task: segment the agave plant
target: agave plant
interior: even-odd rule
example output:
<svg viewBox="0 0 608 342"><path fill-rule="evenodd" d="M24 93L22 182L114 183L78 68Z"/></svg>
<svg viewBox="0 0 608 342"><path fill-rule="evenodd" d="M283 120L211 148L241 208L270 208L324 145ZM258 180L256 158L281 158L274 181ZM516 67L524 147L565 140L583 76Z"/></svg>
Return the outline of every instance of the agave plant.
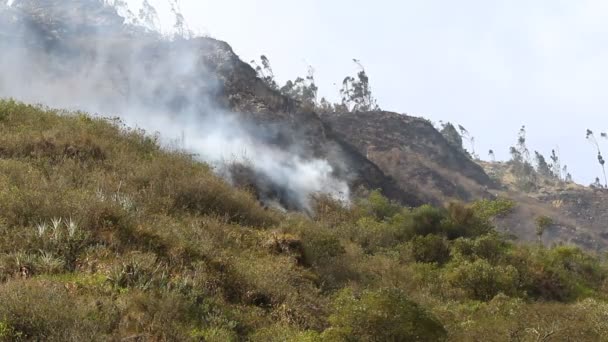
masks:
<svg viewBox="0 0 608 342"><path fill-rule="evenodd" d="M36 258L34 255L22 252L14 253L14 260L16 269L22 272L22 276L29 276L33 267L36 262Z"/></svg>
<svg viewBox="0 0 608 342"><path fill-rule="evenodd" d="M62 220L61 218L54 218L52 219L51 220L51 226L53 233L53 238L56 240L58 240L60 235L60 231Z"/></svg>
<svg viewBox="0 0 608 342"><path fill-rule="evenodd" d="M39 238L40 237L44 236L48 228L48 226L46 222L43 222L36 225L36 230L38 234Z"/></svg>
<svg viewBox="0 0 608 342"><path fill-rule="evenodd" d="M68 235L70 238L74 237L78 229L78 227L74 220L70 217L68 221L65 222L66 227L67 229Z"/></svg>
<svg viewBox="0 0 608 342"><path fill-rule="evenodd" d="M43 273L54 274L61 272L65 266L65 261L61 258L56 257L52 254L44 251L42 251L40 256L37 258L35 263L36 269Z"/></svg>
<svg viewBox="0 0 608 342"><path fill-rule="evenodd" d="M106 197L102 189L100 188L99 187L96 191L96 195L99 200L101 201L105 201L106 199Z"/></svg>

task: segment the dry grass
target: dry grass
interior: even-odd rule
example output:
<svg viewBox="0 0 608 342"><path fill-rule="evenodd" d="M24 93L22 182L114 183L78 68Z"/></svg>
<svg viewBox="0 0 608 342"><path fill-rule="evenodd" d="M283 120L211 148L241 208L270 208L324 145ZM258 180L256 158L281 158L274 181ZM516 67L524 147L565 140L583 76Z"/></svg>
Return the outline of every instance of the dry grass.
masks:
<svg viewBox="0 0 608 342"><path fill-rule="evenodd" d="M430 324L434 331L443 325L450 340L535 340L549 333L557 339L596 340L605 335L606 268L602 262L575 249L564 247L550 249L516 246L488 229L488 211L501 203L485 202L475 207L453 204L446 208L402 208L374 191L348 208L321 196L315 203L318 214L314 221L296 213L283 214L263 209L249 192L234 189L213 174L209 167L184 154L162 150L152 135L128 129L115 120L92 118L80 113L67 113L0 100L0 304L0 340L79 341L83 340L224 341L341 341L352 337L360 328L382 332L387 339L402 340L418 333L418 323ZM399 319L382 320L383 314ZM351 306L359 310L351 316ZM370 334L362 340L375 340Z"/></svg>

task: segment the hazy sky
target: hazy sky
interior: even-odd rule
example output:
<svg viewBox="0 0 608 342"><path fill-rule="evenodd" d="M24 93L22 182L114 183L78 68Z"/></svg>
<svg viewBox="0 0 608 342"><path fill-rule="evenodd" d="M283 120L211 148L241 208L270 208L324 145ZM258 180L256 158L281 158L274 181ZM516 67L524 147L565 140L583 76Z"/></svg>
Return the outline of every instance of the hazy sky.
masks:
<svg viewBox="0 0 608 342"><path fill-rule="evenodd" d="M361 0L303 1L269 0L181 0L181 8L192 30L229 42L242 60L249 61L264 53L269 57L278 80L282 82L305 74L307 65L314 66L321 94L337 100L338 85L346 75L356 71L352 58L360 59L368 71L373 91L383 109L425 117L433 121L450 121L464 126L476 137L476 151L487 160L487 150L493 149L499 159L508 159L508 147L515 144L518 128L526 124L530 151L537 150L548 156L553 148L559 147L563 161L567 163L576 180L588 184L601 173L593 148L585 139L585 129L592 128L599 132L608 129L608 0L487 1L391 0L365 1ZM166 0L149 0L168 15ZM163 14L163 28L171 26L171 18ZM142 0L129 0L136 7ZM608 140L604 144L608 152Z"/></svg>

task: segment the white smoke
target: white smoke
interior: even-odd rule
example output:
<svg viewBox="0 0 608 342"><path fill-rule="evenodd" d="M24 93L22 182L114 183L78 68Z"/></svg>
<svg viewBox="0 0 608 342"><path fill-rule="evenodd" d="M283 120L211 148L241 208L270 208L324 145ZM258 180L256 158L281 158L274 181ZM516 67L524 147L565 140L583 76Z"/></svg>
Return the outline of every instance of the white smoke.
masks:
<svg viewBox="0 0 608 342"><path fill-rule="evenodd" d="M320 192L340 200L348 200L349 190L347 183L334 177L329 161L311 157L311 153L301 153L301 147L296 144L281 146L269 142L274 134L272 130L246 120L246 116L221 109L212 102L221 81L217 74L205 68L201 56L210 53L221 60L230 54L214 46L210 47L196 40L167 41L152 33L131 28L117 35L113 20L88 16L77 20L67 20L54 27L33 26L26 20L19 21L19 16L27 16L31 13L20 9L19 0L8 10L16 12L7 17L16 18L14 23L0 23L0 97L11 97L27 102L40 103L54 107L81 110L108 115L118 115L129 125L160 133L161 140L168 147L171 141L180 140L183 148L219 169L226 160L248 164L257 174L263 175L289 196L289 200L301 209L309 210L309 197ZM2 35L2 29L11 30L9 39ZM94 0L82 0L90 5ZM70 36L74 32L83 36Z"/></svg>

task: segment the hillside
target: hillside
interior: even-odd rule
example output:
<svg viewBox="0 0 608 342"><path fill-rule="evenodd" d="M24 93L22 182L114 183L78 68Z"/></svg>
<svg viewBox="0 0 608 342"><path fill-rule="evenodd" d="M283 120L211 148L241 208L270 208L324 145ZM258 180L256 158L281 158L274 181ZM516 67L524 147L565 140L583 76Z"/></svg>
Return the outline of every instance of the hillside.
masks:
<svg viewBox="0 0 608 342"><path fill-rule="evenodd" d="M457 181L460 170L453 167L442 173L434 172L437 160L425 160L425 153L416 154L422 160L409 170L408 176L379 167L357 143L344 136L343 127L330 127L314 111L270 88L258 78L254 69L239 59L228 44L211 38L202 38L169 40L158 37L155 33L121 24L118 15L96 0L78 1L29 1L19 0L2 12L8 19L0 24L0 46L5 52L1 58L0 70L3 76L0 85L0 95L30 102L120 116L129 123L176 138L184 136L186 145L198 143L206 130L219 131L223 140L231 140L234 135L245 135L257 145L246 154L258 155L269 149L275 150L275 154L287 154L309 164L328 163L332 172L316 182L322 185L311 190L336 188L335 193L343 192L342 181L352 190L380 188L388 197L409 205L417 205L427 202L440 203L445 199L444 190L450 198L471 199L471 193L480 193L475 184L468 184L469 174L462 175L463 182ZM278 172L269 173L266 166L256 164L255 158L249 158L253 163L251 173L260 176L236 182L252 185L259 190L261 199L291 192ZM431 144L438 144L443 159L448 156L471 169L472 165L460 151L446 150L446 142L433 128ZM287 195L276 198L284 207L301 209L303 204ZM199 150L199 146L192 146L193 151L213 163L224 157L209 156L210 149ZM278 160L276 169L292 164L293 160ZM487 182L475 168L475 182ZM166 113L172 113L172 125L165 125ZM223 153L228 156L242 154L239 150ZM429 185L428 175L441 189ZM221 141L221 146L230 145L230 141ZM408 177L417 172L421 177ZM286 170L295 174L301 170Z"/></svg>
<svg viewBox="0 0 608 342"><path fill-rule="evenodd" d="M323 197L315 201L316 220L262 208L251 194L233 188L188 154L160 149L153 136L128 128L114 120L94 118L82 113L61 112L0 100L0 339L7 340L81 341L85 340L198 341L295 341L400 340L503 341L507 336L528 341L553 335L558 340L597 341L608 333L605 323L605 284L608 268L596 258L571 247L544 248L515 245L494 232L488 220L510 213L514 204L507 201L480 201L469 207L454 204L445 209L426 206L406 210L375 192L347 207Z"/></svg>
<svg viewBox="0 0 608 342"><path fill-rule="evenodd" d="M509 164L474 161L463 149L452 145L428 120L384 111L327 113L289 98L269 85L224 42L208 37L164 37L143 27L127 25L114 8L98 0L15 0L12 6L0 5L0 178L0 341L533 341L602 341L608 334L608 265L601 253L608 243L605 191L539 177L533 187L521 189Z"/></svg>
<svg viewBox="0 0 608 342"><path fill-rule="evenodd" d="M517 186L517 177L513 171L513 167L507 163L498 163L480 162L484 169L501 186L491 191L495 196L511 198L520 204L513 212L496 221L497 227L502 231L512 234L522 240L531 241L536 238L536 226L535 219L542 215L552 218L553 224L547 229L542 238L545 244L574 244L588 250L602 252L608 244L608 238L605 229L608 224L608 218L606 214L608 195L605 189L597 189L573 183L558 182L553 179L547 179L537 175L536 187L525 192Z"/></svg>
<svg viewBox="0 0 608 342"><path fill-rule="evenodd" d="M382 112L359 112L357 113L329 113L321 116L322 120L342 139L355 146L360 153L364 154L387 174L394 178L401 189L418 194L428 203L443 204L451 200L469 200L482 198L489 195L487 189L493 185L489 177L485 174L484 170L461 151L450 145L442 135L426 120L396 113Z"/></svg>

